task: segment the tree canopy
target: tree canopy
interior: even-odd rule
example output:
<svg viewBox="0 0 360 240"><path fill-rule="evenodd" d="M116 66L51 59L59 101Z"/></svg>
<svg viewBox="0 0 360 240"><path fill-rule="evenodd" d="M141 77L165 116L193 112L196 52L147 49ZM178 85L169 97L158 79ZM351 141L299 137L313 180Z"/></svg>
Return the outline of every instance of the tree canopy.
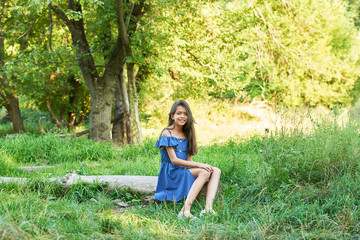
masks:
<svg viewBox="0 0 360 240"><path fill-rule="evenodd" d="M227 1L197 2L188 7L189 2L171 3L153 25L159 43L157 52L159 57L158 67L165 73L164 81L157 81L159 85L163 84L172 91L166 93L174 98L193 96L194 97L237 98L248 101L255 98L262 100L294 106L322 104L331 107L337 104L346 105L352 101L349 93L352 89L359 73L357 64L359 44L358 33L350 16L345 1L249 1Z"/></svg>
<svg viewBox="0 0 360 240"><path fill-rule="evenodd" d="M321 104L331 108L336 105L350 105L359 95L359 3L354 0L296 0L290 1L260 0L204 1L122 0L7 1L1 0L0 68L0 104L8 106L12 96L26 96L34 100L39 107L48 110L54 122L71 128L80 123L90 114L90 138L97 140L109 140L115 135L119 142L141 140L138 106L141 113L150 114L164 106L164 102L181 98L228 99L235 101L249 101L258 100L289 106L313 106Z"/></svg>

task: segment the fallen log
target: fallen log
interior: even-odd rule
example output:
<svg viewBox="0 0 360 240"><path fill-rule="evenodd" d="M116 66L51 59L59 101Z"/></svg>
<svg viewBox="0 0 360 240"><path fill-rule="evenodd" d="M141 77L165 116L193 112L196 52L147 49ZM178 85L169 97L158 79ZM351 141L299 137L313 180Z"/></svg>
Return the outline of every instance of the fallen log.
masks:
<svg viewBox="0 0 360 240"><path fill-rule="evenodd" d="M69 174L68 174L58 180L58 182L62 184L67 187L71 187L74 183L75 185L80 179L82 182L93 183L100 183L105 184L106 187L112 189L122 189L129 188L129 190L135 192L137 191L141 193L155 193L157 182L158 176L149 176L127 175L111 175L89 176L79 176L74 172Z"/></svg>
<svg viewBox="0 0 360 240"><path fill-rule="evenodd" d="M70 173L61 178L53 178L45 179L51 182L55 181L67 187L70 187L80 181L88 183L100 183L104 184L107 188L112 189L118 189L122 190L127 188L131 191L135 192L137 191L141 193L155 193L157 182L157 176L147 176L125 175L110 175L88 176L80 176L75 173ZM0 184L14 182L25 183L32 179L24 178L0 177Z"/></svg>
<svg viewBox="0 0 360 240"><path fill-rule="evenodd" d="M148 193L152 194L155 193L158 177L156 176L150 176L128 175L109 175L87 176L81 176L76 174L76 172L67 174L61 178L52 178L44 179L52 182L56 182L66 187L71 188L75 184L79 182L94 183L98 183L104 184L105 187L109 189L114 189L123 190L128 189L133 192L139 192L143 194ZM24 178L0 177L0 184L14 182L22 183L24 184L32 179ZM207 189L207 182L201 189L199 197L205 197ZM220 182L219 189L222 189L222 184Z"/></svg>

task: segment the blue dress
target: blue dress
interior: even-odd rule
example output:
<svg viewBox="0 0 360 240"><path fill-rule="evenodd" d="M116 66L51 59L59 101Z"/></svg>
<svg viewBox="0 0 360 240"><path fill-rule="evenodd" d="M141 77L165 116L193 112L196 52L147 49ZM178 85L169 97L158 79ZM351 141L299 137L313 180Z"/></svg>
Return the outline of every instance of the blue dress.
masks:
<svg viewBox="0 0 360 240"><path fill-rule="evenodd" d="M161 157L161 165L159 173L157 186L156 191L154 198L155 200L166 201L179 201L187 197L189 191L195 180L195 178L192 174L188 169L188 167L180 166L172 164L166 149L166 147L173 147L176 154L177 158L185 160L187 159L187 154L188 142L187 138L177 138L172 136L169 130L171 136L161 136L157 141L155 146L160 149Z"/></svg>

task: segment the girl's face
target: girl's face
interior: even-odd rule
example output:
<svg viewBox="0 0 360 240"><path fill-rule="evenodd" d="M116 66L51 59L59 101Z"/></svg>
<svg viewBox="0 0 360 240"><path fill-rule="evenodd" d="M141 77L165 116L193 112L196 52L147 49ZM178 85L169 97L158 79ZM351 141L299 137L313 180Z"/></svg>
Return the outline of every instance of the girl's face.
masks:
<svg viewBox="0 0 360 240"><path fill-rule="evenodd" d="M180 105L179 106L178 105L174 114L172 114L172 118L174 121L175 125L178 125L183 126L187 123L188 117L187 113L186 108Z"/></svg>

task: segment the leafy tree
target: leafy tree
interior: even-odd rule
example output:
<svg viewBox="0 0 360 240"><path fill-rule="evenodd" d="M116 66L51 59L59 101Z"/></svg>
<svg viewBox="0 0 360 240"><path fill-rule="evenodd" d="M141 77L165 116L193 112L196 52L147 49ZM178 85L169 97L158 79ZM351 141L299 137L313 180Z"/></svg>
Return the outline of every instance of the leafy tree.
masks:
<svg viewBox="0 0 360 240"><path fill-rule="evenodd" d="M124 109L124 115L126 127L126 135L129 143L133 142L130 123L130 106L129 95L127 91L124 74L124 68L126 57L131 57L131 48L129 44L130 30L135 29L138 19L141 15L145 5L145 1L133 2L129 2L125 5L121 0L115 1L84 1L80 2L72 0L68 0L67 4L62 1L56 1L56 3L50 5L57 16L65 23L71 34L73 47L77 50L77 58L78 64L91 96L91 110L90 115L89 138L96 140L111 141L111 121L114 91L116 87L120 94ZM128 82L133 83L134 70L131 63L126 63ZM138 126L138 133L141 135L140 124L137 120ZM135 96L137 89L133 88Z"/></svg>
<svg viewBox="0 0 360 240"><path fill-rule="evenodd" d="M18 88L17 87L19 79L11 73L12 62L18 60L20 54L26 51L28 44L31 31L37 18L37 12L34 13L27 11L20 12L16 10L16 5L18 1L6 2L5 0L1 0L0 5L0 105L4 105L9 114L11 122L13 123L13 128L14 132L24 131L24 125L22 120L19 106L18 93L17 94ZM18 34L22 31L22 35Z"/></svg>
<svg viewBox="0 0 360 240"><path fill-rule="evenodd" d="M47 109L51 116L54 123L58 124L66 119L67 125L71 128L81 123L89 112L89 106L85 100L89 98L86 88L81 83L81 78L76 76L78 72L78 68L74 67L74 54L71 53L72 49L68 45L68 36L64 35L64 31L60 28L53 31L54 26L59 26L59 22L53 22L51 14L52 13L46 2L16 1L6 5L6 9L8 14L6 18L7 42L9 52L7 62L3 66L5 76L10 80L8 85L3 88L5 93L11 91L15 93L19 92L23 95L27 95L42 108ZM60 121L57 119L56 115L60 115ZM18 119L21 119L19 110ZM12 113L11 109L7 112Z"/></svg>

